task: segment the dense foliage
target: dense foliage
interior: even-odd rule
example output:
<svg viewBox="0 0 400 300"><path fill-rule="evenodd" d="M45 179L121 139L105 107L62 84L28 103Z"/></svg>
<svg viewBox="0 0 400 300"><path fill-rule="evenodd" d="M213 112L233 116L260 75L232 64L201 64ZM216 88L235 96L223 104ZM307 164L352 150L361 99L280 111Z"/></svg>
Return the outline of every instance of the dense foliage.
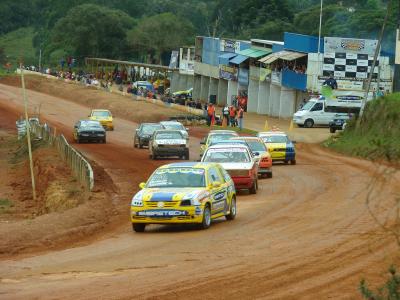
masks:
<svg viewBox="0 0 400 300"><path fill-rule="evenodd" d="M193 44L195 35L203 35L220 36L244 39L255 38L282 40L284 31L289 31L307 34L318 34L320 0L117 0L26 0L22 1L2 0L0 4L0 47L4 48L9 60L16 61L21 52L15 53L2 43L2 35L10 34L22 28L30 28L34 32L30 49L38 56L39 48L43 50L45 63L54 62L68 55L77 57L90 56L105 56L115 58L143 60L160 62L163 54L183 44ZM347 36L365 38L376 38L382 22L388 0L324 0L324 8L322 34L326 36ZM393 52L396 11L400 1L391 1L395 4L390 10L391 14L384 43L384 48ZM29 61L32 57L24 57Z"/></svg>

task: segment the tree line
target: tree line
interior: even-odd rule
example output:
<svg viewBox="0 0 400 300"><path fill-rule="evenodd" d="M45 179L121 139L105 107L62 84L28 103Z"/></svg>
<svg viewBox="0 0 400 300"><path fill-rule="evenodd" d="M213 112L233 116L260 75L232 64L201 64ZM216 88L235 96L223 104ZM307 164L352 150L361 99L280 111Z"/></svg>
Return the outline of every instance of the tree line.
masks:
<svg viewBox="0 0 400 300"><path fill-rule="evenodd" d="M320 0L158 0L52 0L27 0L23 1L3 0L0 4L0 36L22 27L34 27L33 45L37 52L41 49L45 61L55 64L63 57L72 56L81 60L86 56L143 61L153 63L165 63L171 50L183 45L194 45L194 36L199 35L245 39L253 38L282 40L284 31L296 32L304 34L318 34ZM385 13L387 1L381 0L324 0L324 9L322 35L367 38L376 38ZM384 42L384 49L394 49L394 32L396 25L396 13L399 2L394 0L395 5L391 10L390 20L387 29L387 37Z"/></svg>

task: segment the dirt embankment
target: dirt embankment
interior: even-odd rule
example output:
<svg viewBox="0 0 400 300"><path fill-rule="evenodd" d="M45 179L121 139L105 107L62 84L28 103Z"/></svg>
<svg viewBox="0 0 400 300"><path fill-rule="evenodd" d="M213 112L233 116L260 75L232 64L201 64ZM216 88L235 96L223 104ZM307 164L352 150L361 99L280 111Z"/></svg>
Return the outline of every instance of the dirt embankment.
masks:
<svg viewBox="0 0 400 300"><path fill-rule="evenodd" d="M3 110L0 123L0 182L2 182L0 192L0 256L55 247L62 247L65 243L69 244L88 234L92 234L105 226L112 214L112 207L107 201L107 189L90 194L85 191L72 175L71 171L60 158L55 148L51 147L40 141L32 140L34 168L37 196L33 201L27 144L24 140L18 141L13 126L16 116ZM96 167L100 181L104 172ZM95 207L101 208L96 211Z"/></svg>
<svg viewBox="0 0 400 300"><path fill-rule="evenodd" d="M25 77L27 89L51 95L92 108L99 108L108 109L112 112L114 116L137 123L146 122L157 122L168 119L170 117L184 114L180 111L165 107L158 106L142 101L137 101L121 95L106 92L93 87L88 87L73 83L68 83L56 79L50 80L41 76L29 75ZM0 83L13 86L20 87L21 85L20 77L16 76L10 76L6 77L0 77Z"/></svg>

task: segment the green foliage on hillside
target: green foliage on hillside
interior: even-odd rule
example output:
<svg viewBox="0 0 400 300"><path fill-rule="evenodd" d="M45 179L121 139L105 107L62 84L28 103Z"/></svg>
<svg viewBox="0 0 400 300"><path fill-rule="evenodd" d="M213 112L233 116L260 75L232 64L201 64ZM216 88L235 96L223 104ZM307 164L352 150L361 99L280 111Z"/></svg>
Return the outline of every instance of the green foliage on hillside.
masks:
<svg viewBox="0 0 400 300"><path fill-rule="evenodd" d="M339 136L328 141L328 146L341 152L371 159L384 159L389 161L400 162L400 93L395 94L391 94L382 98L368 102L363 116L358 127L355 121L351 122Z"/></svg>
<svg viewBox="0 0 400 300"><path fill-rule="evenodd" d="M4 61L0 63L1 65L7 61L11 61L15 64L21 60L27 65L33 64L37 63L37 59L36 50L34 49L32 40L34 35L34 30L31 26L26 28L21 28L14 31L8 33L0 37L0 46L4 51Z"/></svg>
<svg viewBox="0 0 400 300"><path fill-rule="evenodd" d="M21 28L33 28L33 45L36 56L40 49L44 49L44 63L56 63L63 56L71 55L80 58L87 56L106 56L112 58L135 59L157 61L172 48L176 48L179 44L194 44L194 35L201 35L247 39L254 38L282 40L284 31L290 31L306 34L318 34L320 0L117 0L26 0L22 1L2 0L0 4L0 37ZM367 38L376 38L382 22L388 0L324 0L323 22L322 32L324 36L337 36ZM393 5L390 9L390 18L383 45L384 49L393 49L395 33L396 13L399 1L393 1ZM15 51L5 51L14 61L19 54L15 47ZM27 53L26 61L31 61L32 55ZM171 28L168 32L163 28Z"/></svg>

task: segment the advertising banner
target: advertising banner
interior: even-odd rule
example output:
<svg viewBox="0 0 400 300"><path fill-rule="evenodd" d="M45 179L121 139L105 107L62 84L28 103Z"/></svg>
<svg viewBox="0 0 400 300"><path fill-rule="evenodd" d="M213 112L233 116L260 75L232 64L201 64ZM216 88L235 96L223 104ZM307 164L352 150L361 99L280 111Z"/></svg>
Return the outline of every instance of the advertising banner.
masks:
<svg viewBox="0 0 400 300"><path fill-rule="evenodd" d="M236 81L238 76L238 71L236 68L224 65L220 65L219 68L219 77L226 80L231 80Z"/></svg>
<svg viewBox="0 0 400 300"><path fill-rule="evenodd" d="M249 82L249 70L244 68L240 68L239 70L238 77L238 81L240 85L247 86Z"/></svg>
<svg viewBox="0 0 400 300"><path fill-rule="evenodd" d="M361 54L365 54L373 56L378 42L377 40L363 39L344 38L336 37L324 37L324 52L329 53L340 52Z"/></svg>
<svg viewBox="0 0 400 300"><path fill-rule="evenodd" d="M173 69L178 67L178 61L179 55L179 51L172 51L171 56L169 67Z"/></svg>
<svg viewBox="0 0 400 300"><path fill-rule="evenodd" d="M238 41L231 40L225 39L221 39L220 42L220 51L225 52L232 52L234 53L239 51L240 49L240 42Z"/></svg>

